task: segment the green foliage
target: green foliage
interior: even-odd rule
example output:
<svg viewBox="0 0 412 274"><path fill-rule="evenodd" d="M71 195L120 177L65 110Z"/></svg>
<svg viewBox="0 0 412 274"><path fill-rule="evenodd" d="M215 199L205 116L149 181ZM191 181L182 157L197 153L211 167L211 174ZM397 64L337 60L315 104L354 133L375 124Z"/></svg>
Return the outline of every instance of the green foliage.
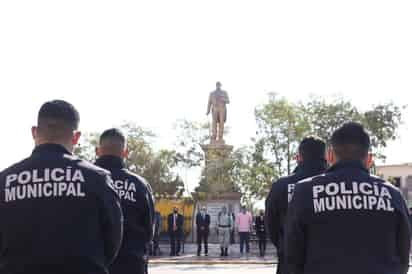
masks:
<svg viewBox="0 0 412 274"><path fill-rule="evenodd" d="M233 160L232 169L230 170L231 180L236 183L242 194L242 204L251 205L254 199L261 199L265 197L269 188L270 188L273 179L277 177L276 171L268 160L263 157L260 151L255 149L255 147L242 147L233 152Z"/></svg>
<svg viewBox="0 0 412 274"><path fill-rule="evenodd" d="M180 197L184 191L184 183L175 171L178 164L178 154L173 150L165 150L155 151L151 144L156 135L152 132L144 129L132 123L127 123L119 127L127 137L128 158L124 160L127 168L133 172L145 178L150 184L154 192L157 196ZM85 135L80 145L75 150L75 154L90 161L95 161L95 150L98 145L99 133L91 133Z"/></svg>
<svg viewBox="0 0 412 274"><path fill-rule="evenodd" d="M80 143L74 148L74 152L73 153L83 159L87 160L91 162L94 162L96 158L96 149L98 146L99 134L97 133L85 133L87 134L82 134L80 141Z"/></svg>
<svg viewBox="0 0 412 274"><path fill-rule="evenodd" d="M404 107L397 106L392 102L375 106L363 111L354 106L350 101L340 97L335 97L327 100L319 97L311 97L308 101L295 103L288 100L275 94L270 94L268 102L256 108L255 114L258 127L257 136L255 140L255 150L263 156L262 160L267 161L277 170L277 175L282 176L290 173L293 167L294 158L297 152L299 142L306 136L311 135L315 135L321 138L327 142L334 131L345 122L354 121L362 123L369 132L371 137L372 145L372 150L378 158L384 159L383 149L387 146L388 141L397 139L397 131L402 121L401 116L401 112Z"/></svg>
<svg viewBox="0 0 412 274"><path fill-rule="evenodd" d="M210 127L209 123L200 123L192 121L186 120L180 120L176 122L174 127L177 132L176 150L179 164L183 167L188 168L196 167L200 166L204 158L204 154L201 149L200 144L206 143L209 138L209 127Z"/></svg>
<svg viewBox="0 0 412 274"><path fill-rule="evenodd" d="M276 169L278 174L290 173L292 169L292 161L298 146L297 140L301 140L304 135L309 130L310 126L301 108L297 105L290 102L285 98L280 97L273 93L269 95L269 102L255 109L255 115L258 128L256 144L256 150L262 153L266 152L272 155L274 159L273 163Z"/></svg>

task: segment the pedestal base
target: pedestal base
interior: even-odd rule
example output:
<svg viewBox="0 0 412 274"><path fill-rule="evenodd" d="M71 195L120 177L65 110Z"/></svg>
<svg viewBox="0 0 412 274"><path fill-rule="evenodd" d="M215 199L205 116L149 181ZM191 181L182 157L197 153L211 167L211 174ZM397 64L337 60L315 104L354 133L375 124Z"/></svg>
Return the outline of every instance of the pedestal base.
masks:
<svg viewBox="0 0 412 274"><path fill-rule="evenodd" d="M210 243L218 243L217 227L218 215L224 205L227 208L228 212L233 214L234 219L233 222L235 221L235 217L240 211L240 202L241 194L237 192L229 192L223 194L218 197L211 198L204 201L197 202L196 207L194 219L200 209L204 206L207 208L207 213L210 215L211 219L210 229L209 240ZM194 221L193 229L194 235L194 239L196 239L196 225ZM235 242L238 242L238 237L237 233L234 233L234 238Z"/></svg>

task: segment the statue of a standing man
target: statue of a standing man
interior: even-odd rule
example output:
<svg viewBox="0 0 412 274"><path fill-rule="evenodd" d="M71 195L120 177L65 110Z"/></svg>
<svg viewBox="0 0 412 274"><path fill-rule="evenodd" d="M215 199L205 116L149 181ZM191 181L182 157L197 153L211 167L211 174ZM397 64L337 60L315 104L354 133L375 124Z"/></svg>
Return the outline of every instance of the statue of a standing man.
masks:
<svg viewBox="0 0 412 274"><path fill-rule="evenodd" d="M221 89L221 83L217 81L216 86L216 90L210 93L208 105L207 110L207 116L212 110L212 133L211 142L224 142L223 139L224 125L226 121L227 117L227 113L226 104L229 104L229 98L227 92Z"/></svg>

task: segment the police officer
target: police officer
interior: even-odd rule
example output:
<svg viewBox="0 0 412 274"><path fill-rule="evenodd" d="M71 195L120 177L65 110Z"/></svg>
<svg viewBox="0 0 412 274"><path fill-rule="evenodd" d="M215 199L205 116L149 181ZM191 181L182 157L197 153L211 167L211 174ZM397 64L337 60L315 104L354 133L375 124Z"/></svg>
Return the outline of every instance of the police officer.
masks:
<svg viewBox="0 0 412 274"><path fill-rule="evenodd" d="M111 180L108 172L76 157L71 152L81 136L78 130L79 114L71 103L60 100L55 100L44 103L39 110L37 124L31 131L36 145L31 156L0 173L0 236L0 273L23 273L38 274L65 273L69 274L90 273L107 274L109 266L115 257L120 247L122 234L122 214L119 198L111 186Z"/></svg>
<svg viewBox="0 0 412 274"><path fill-rule="evenodd" d="M227 257L228 255L228 250L230 243L230 233L233 228L233 219L232 215L227 212L227 210L226 206L223 206L221 211L218 213L217 224L218 240L220 244L221 252L220 256L224 256Z"/></svg>
<svg viewBox="0 0 412 274"><path fill-rule="evenodd" d="M375 176L369 174L368 169L371 163L371 158L368 153L370 146L370 139L361 124L351 122L345 124L334 132L331 138L332 151L328 154L333 166L323 175L303 180L296 185L292 200L290 204L286 235L286 255L290 273L295 274L303 273L307 274L388 273L399 273L406 274L408 270L410 241L410 229L407 206L399 190L392 185Z"/></svg>
<svg viewBox="0 0 412 274"><path fill-rule="evenodd" d="M118 256L110 268L110 274L119 274L138 273L143 274L145 269L145 253L153 235L154 209L154 203L150 185L142 178L126 169L123 158L127 157L126 139L120 130L116 129L108 129L101 134L97 151L98 158L96 164L101 167L110 171L112 175L114 189L118 194L120 198L124 216L124 230L123 241Z"/></svg>
<svg viewBox="0 0 412 274"><path fill-rule="evenodd" d="M266 205L265 218L270 239L277 249L278 262L277 271L278 274L283 274L287 273L284 255L285 250L284 243L284 228L286 221L288 207L288 203L292 196L292 192L295 185L298 181L324 172L327 166L326 157L326 146L324 142L318 138L310 136L302 140L298 148L298 153L297 157L298 165L294 173L289 176L283 177L273 183L271 190L266 200Z"/></svg>

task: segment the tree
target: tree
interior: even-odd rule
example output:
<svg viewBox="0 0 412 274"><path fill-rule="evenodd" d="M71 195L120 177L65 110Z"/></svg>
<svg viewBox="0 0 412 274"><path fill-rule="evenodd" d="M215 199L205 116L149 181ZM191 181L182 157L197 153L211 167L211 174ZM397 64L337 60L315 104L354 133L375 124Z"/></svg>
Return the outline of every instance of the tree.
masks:
<svg viewBox="0 0 412 274"><path fill-rule="evenodd" d="M196 167L200 166L204 158L204 154L199 144L205 144L210 137L209 130L210 126L209 123L202 123L186 120L180 120L176 122L174 127L177 132L177 138L175 146L176 146L177 156L179 159L179 164L183 167L189 168Z"/></svg>
<svg viewBox="0 0 412 274"><path fill-rule="evenodd" d="M255 150L263 155L262 160L267 161L273 165L279 177L290 173L293 166L294 156L297 152L298 145L304 136L310 135L314 135L318 136L326 141L328 141L333 131L346 122L351 121L361 122L370 133L372 150L378 158L384 159L383 149L387 146L388 141L397 139L397 135L398 129L402 121L402 111L403 107L398 106L391 102L374 106L369 109L361 111L348 100L341 97L328 98L328 100L318 97L312 97L307 101L299 102L295 103L288 100L275 94L269 94L269 98L268 102L256 108L255 114L258 127L257 135L255 139Z"/></svg>
<svg viewBox="0 0 412 274"><path fill-rule="evenodd" d="M258 128L257 135L255 142L256 150L261 151L263 155L272 155L274 159L274 163L278 174L283 174L290 173L292 169L292 161L297 149L297 145L304 135L310 128L307 120L301 108L297 105L290 102L285 98L272 93L269 96L269 102L255 109L255 115Z"/></svg>
<svg viewBox="0 0 412 274"><path fill-rule="evenodd" d="M153 132L146 130L135 124L131 123L126 123L120 127L127 139L128 156L125 160L126 167L131 171L145 178L151 185L155 194L159 196L176 197L180 197L184 191L184 183L175 171L178 164L178 157L176 151L164 149L156 152L151 145L152 141L156 136ZM85 135L82 142L75 150L75 154L82 158L91 161L95 161L95 149L98 145L98 138L99 134L95 133L90 133Z"/></svg>
<svg viewBox="0 0 412 274"><path fill-rule="evenodd" d="M360 122L369 131L371 139L371 146L375 156L379 159L386 159L383 151L389 141L394 140L398 137L397 130L401 124L402 120L402 111L405 107L396 105L392 102L376 105L364 111L357 109L350 101L340 97L336 97L328 100L317 97L312 97L308 102L304 103L300 102L299 106L306 115L310 128L309 133L321 137L323 140L328 141L332 133L342 124L349 121Z"/></svg>
<svg viewBox="0 0 412 274"><path fill-rule="evenodd" d="M265 159L260 151L255 149L257 148L252 146L250 147L242 147L233 152L233 162L230 170L231 180L236 183L236 184L242 193L242 202L248 205L252 204L255 199L259 200L265 197L269 189L274 178L277 178L276 170L273 167L272 163Z"/></svg>

